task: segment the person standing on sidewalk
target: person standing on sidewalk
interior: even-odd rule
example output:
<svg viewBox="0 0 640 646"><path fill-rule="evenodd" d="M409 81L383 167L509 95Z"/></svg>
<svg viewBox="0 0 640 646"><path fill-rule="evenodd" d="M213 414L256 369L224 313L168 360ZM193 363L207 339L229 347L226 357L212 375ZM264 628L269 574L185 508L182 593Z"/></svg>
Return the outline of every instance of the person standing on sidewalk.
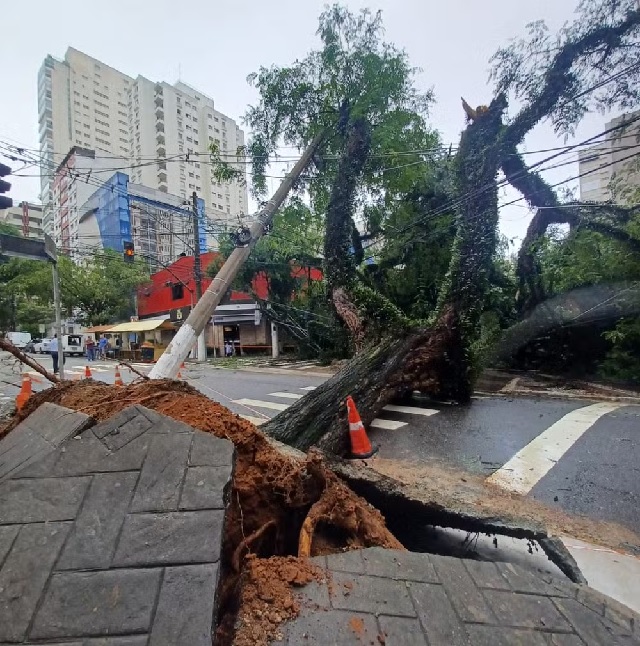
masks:
<svg viewBox="0 0 640 646"><path fill-rule="evenodd" d="M59 341L56 333L55 334L49 346L49 351L52 357L53 367L53 373L56 374L59 372L59 356L58 358ZM66 359L63 353L63 363L66 363Z"/></svg>
<svg viewBox="0 0 640 646"><path fill-rule="evenodd" d="M88 361L95 361L95 349L96 345L93 336L88 336L85 343L86 355Z"/></svg>

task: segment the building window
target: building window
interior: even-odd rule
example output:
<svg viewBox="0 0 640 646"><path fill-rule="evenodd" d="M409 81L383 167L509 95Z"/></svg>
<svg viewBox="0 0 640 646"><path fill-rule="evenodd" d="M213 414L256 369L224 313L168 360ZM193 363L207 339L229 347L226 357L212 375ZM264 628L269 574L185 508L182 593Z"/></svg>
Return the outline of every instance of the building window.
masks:
<svg viewBox="0 0 640 646"><path fill-rule="evenodd" d="M183 298L184 296L184 287L182 284L178 283L174 283L171 288L172 294L172 300L179 300Z"/></svg>

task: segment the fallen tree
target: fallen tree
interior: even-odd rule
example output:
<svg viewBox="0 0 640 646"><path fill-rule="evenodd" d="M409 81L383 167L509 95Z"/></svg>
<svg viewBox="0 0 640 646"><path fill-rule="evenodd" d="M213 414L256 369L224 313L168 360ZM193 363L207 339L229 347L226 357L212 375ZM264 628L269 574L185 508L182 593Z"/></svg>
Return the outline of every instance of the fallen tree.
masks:
<svg viewBox="0 0 640 646"><path fill-rule="evenodd" d="M584 22L584 18L599 15L603 4L592 0L582 6L583 16L562 33L560 46L550 49L542 65L533 65L529 59L531 42L517 43L497 55L497 95L489 105L474 109L462 102L470 122L462 135L454 163L454 197L450 206L456 210L456 231L448 271L440 287L437 303L428 322L404 321L404 325L388 326L380 341L377 335L361 339L368 305L349 299L345 310L352 321L359 353L334 377L267 423L263 429L275 438L304 450L315 444L338 451L344 449L345 422L344 397L353 395L366 424L392 399L416 389L438 398L466 402L471 394L478 364L474 352L497 244L498 205L496 176L502 167L507 178L532 204L559 205L555 193L524 165L516 149L527 133L547 117L560 129L570 130L585 112L591 92L583 87L596 79L602 88L607 64L622 65L620 48L629 46L640 26L640 9L628 2L621 3L598 22ZM342 200L339 228L327 228L328 250L345 247L349 200ZM635 245L633 238L620 227L593 217L580 216L594 229L605 230ZM509 90L524 100L524 108L506 125L504 116ZM378 319L391 319L392 305L377 297ZM624 96L608 93L598 98L611 104L636 97L633 89ZM330 195L353 190L340 182L338 173ZM531 275L530 286L537 288L536 270L529 265L522 273ZM367 114L367 106L358 105L358 115ZM555 217L553 208L538 219ZM266 82L262 91L273 90L273 84ZM576 216L568 209L564 222ZM286 107L288 118L293 118L290 105ZM371 116L372 137L377 129ZM629 79L614 87L618 91ZM354 102L346 102L355 111ZM536 291L534 299L543 296Z"/></svg>

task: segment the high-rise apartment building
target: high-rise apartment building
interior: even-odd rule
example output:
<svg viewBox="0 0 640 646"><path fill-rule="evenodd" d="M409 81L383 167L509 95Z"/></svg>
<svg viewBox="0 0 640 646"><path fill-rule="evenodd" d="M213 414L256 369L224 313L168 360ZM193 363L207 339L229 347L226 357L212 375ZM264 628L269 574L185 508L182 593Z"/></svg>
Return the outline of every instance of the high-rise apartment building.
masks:
<svg viewBox="0 0 640 646"><path fill-rule="evenodd" d="M38 78L38 98L41 165L41 196L44 207L43 229L50 233L63 229L61 210L56 210L53 187L55 174L72 147L94 150L94 160L103 159L115 170L123 170L136 183L190 200L194 190L203 199L208 220L214 222L217 230L237 222L237 217L248 213L247 187L241 182L218 183L212 175L208 156L210 143L218 144L223 159L235 160L237 148L244 144L244 134L234 121L216 110L212 99L183 83L156 83L141 76L134 79L75 49L69 47L63 61L48 56L41 67ZM215 247L215 238L209 235L208 246ZM76 174L77 182L87 175Z"/></svg>
<svg viewBox="0 0 640 646"><path fill-rule="evenodd" d="M608 201L615 197L612 193L612 182L616 177L628 185L640 186L640 176L638 163L640 148L640 111L629 114L622 115L605 124L605 130L610 130L630 121L628 127L622 127L609 134L606 140L579 153L580 197L581 201L595 201L599 202Z"/></svg>

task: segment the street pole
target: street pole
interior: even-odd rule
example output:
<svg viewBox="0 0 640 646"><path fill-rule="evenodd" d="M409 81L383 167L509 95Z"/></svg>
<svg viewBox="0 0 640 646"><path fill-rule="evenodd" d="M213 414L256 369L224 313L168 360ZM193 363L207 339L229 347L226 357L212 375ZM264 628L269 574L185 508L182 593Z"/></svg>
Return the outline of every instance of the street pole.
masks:
<svg viewBox="0 0 640 646"><path fill-rule="evenodd" d="M201 254L199 234L199 226L197 196L196 190L192 193L192 217L194 237L194 273L196 292L196 298L198 303L202 297L202 281L201 258ZM197 350L197 360L200 362L206 362L206 344L204 330L198 335ZM191 310L193 312L193 303Z"/></svg>
<svg viewBox="0 0 640 646"><path fill-rule="evenodd" d="M279 351L278 328L276 322L271 322L271 336L272 354L272 358L277 359L279 356Z"/></svg>
<svg viewBox="0 0 640 646"><path fill-rule="evenodd" d="M180 329L149 374L150 379L175 378L181 365L198 337L203 331L214 312L256 244L270 224L276 211L284 201L292 187L309 163L321 143L324 133L319 133L308 146L292 170L285 178L272 197L257 215L250 229L250 238L247 246L238 246L234 249Z"/></svg>
<svg viewBox="0 0 640 646"><path fill-rule="evenodd" d="M62 323L61 304L60 285L58 267L57 261L52 262L53 282L54 302L56 321L56 329L58 344L58 360L59 376L61 381L64 380L64 353L62 333Z"/></svg>

